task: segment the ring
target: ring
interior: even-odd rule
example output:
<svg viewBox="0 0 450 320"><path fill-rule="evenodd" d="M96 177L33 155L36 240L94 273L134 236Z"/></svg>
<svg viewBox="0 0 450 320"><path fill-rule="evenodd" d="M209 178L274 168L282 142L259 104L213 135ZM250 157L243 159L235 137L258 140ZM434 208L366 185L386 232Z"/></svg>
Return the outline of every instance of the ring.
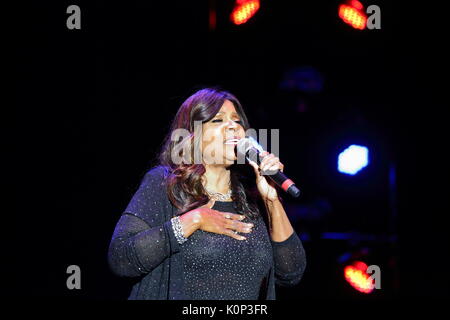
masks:
<svg viewBox="0 0 450 320"><path fill-rule="evenodd" d="M228 213L227 215L226 213L225 218L230 219L231 219L231 217Z"/></svg>

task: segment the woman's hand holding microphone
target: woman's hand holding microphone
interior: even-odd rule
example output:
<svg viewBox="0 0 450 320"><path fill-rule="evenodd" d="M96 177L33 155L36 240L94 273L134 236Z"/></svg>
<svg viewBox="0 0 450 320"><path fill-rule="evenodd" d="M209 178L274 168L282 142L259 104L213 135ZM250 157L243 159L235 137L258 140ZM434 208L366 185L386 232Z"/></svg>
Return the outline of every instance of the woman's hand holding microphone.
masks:
<svg viewBox="0 0 450 320"><path fill-rule="evenodd" d="M241 222L246 216L226 212L222 212L212 209L215 201L212 198L208 203L200 207L190 211L180 216L180 221L183 229L184 237L188 237L197 230L201 230L214 233L227 235L238 240L245 240L246 238L235 232L250 233L254 224Z"/></svg>

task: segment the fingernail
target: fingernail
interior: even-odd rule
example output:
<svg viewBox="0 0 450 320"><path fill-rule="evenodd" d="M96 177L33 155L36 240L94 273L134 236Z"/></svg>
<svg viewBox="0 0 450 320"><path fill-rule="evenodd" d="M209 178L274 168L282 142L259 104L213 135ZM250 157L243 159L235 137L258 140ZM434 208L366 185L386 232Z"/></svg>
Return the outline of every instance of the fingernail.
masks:
<svg viewBox="0 0 450 320"><path fill-rule="evenodd" d="M240 220L243 220L245 217L246 216L240 216Z"/></svg>
<svg viewBox="0 0 450 320"><path fill-rule="evenodd" d="M248 223L247 226L251 227L255 226L251 223Z"/></svg>
<svg viewBox="0 0 450 320"><path fill-rule="evenodd" d="M242 237L239 239L243 240L246 240L246 237Z"/></svg>
<svg viewBox="0 0 450 320"><path fill-rule="evenodd" d="M250 228L244 228L244 232L250 232L251 231Z"/></svg>

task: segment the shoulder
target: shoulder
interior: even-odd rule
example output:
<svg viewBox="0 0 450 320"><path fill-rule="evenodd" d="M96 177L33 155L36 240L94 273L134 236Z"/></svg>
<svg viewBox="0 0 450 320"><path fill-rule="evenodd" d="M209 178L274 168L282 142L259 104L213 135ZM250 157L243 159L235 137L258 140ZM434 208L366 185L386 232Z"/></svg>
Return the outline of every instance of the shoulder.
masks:
<svg viewBox="0 0 450 320"><path fill-rule="evenodd" d="M169 168L165 166L160 165L152 168L148 170L145 174L143 178L143 183L147 184L156 185L163 185L167 179L169 175Z"/></svg>
<svg viewBox="0 0 450 320"><path fill-rule="evenodd" d="M165 167L161 166L150 168L147 172L146 172L137 191L136 191L124 212L138 217L145 221L150 226L154 226L160 224L171 216L171 205L166 192L164 184L167 171Z"/></svg>
<svg viewBox="0 0 450 320"><path fill-rule="evenodd" d="M141 179L138 190L138 192L144 193L147 195L161 195L165 193L166 187L166 182L169 175L169 168L160 165L153 167L146 172Z"/></svg>

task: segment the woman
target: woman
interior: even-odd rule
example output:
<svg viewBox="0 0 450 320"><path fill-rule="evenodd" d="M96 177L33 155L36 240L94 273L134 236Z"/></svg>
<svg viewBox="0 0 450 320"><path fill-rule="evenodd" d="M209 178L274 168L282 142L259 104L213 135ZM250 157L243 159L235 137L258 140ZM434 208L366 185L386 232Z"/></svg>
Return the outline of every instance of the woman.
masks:
<svg viewBox="0 0 450 320"><path fill-rule="evenodd" d="M128 299L207 299L211 300L234 299L244 300L275 299L275 284L291 287L300 281L306 265L305 253L301 241L293 229L274 186L260 171L283 169L283 164L272 154L265 157L260 166L251 161L252 170L246 174L247 165L236 164L235 143L245 136L245 130L249 129L249 123L240 103L231 93L208 88L196 92L183 103L176 115L159 157L160 165L147 172L140 186L117 223L108 252L108 261L112 271L121 277L134 277L136 281ZM194 153L201 151L201 162L194 161ZM189 133L176 139L173 134L180 131ZM200 123L201 133L194 127ZM249 181L249 173L254 176ZM254 187L252 194L251 181Z"/></svg>

